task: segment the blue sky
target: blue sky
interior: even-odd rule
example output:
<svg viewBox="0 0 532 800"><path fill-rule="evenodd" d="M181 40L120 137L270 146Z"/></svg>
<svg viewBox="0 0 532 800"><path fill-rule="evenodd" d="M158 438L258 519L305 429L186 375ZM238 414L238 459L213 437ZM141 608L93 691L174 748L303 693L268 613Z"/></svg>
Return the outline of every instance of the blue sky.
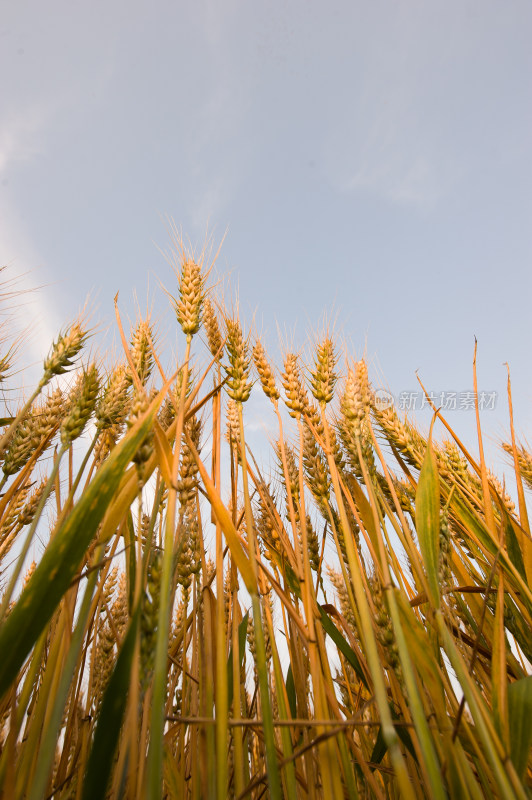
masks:
<svg viewBox="0 0 532 800"><path fill-rule="evenodd" d="M471 367L475 334L479 342L479 387L499 393L497 408L482 415L493 442L505 433L505 361L510 361L518 429L532 440L529 303L531 294L532 226L532 7L528 0L419 2L182 2L38 2L3 0L0 22L0 258L29 285L47 284L23 312L32 326L29 360L42 357L58 329L92 296L96 319L113 320L112 299L118 290L124 312L134 314L135 292L144 308L148 288L157 314L165 306L159 280L172 289L172 274L157 248L169 245L163 215L170 215L193 243L201 245L207 228L216 245L226 235L218 263L220 274L230 270L245 320L255 319L273 353L277 346L277 325L299 345L327 315L352 354L367 353L373 377L381 376L395 395L416 388L416 369L430 390L459 392L472 388ZM462 411L449 417L469 443L474 435L473 413ZM160 325L173 325L167 314Z"/></svg>

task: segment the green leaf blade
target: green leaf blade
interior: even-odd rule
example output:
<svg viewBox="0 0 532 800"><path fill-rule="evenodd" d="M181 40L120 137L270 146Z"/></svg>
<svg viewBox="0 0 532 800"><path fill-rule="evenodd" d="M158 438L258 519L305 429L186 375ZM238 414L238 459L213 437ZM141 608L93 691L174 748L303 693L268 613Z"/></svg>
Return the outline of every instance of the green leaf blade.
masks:
<svg viewBox="0 0 532 800"><path fill-rule="evenodd" d="M510 684L507 691L510 732L510 738L511 758L519 778L523 780L526 770L532 745L532 676L528 676Z"/></svg>
<svg viewBox="0 0 532 800"><path fill-rule="evenodd" d="M16 604L0 629L0 652L4 653L0 665L0 698L7 691L39 636L46 627L58 605L77 573L85 552L93 539L108 507L112 501L125 470L151 426L157 406L152 406L151 410L128 433L97 472L94 478L48 545L38 566Z"/></svg>
<svg viewBox="0 0 532 800"><path fill-rule="evenodd" d="M431 603L435 607L439 607L440 593L438 576L439 556L440 514L440 494L439 479L436 459L432 445L431 436L429 436L428 446L419 477L416 494L415 511L416 526L418 538L427 576Z"/></svg>
<svg viewBox="0 0 532 800"><path fill-rule="evenodd" d="M139 615L138 608L132 619L105 692L85 775L83 787L83 800L104 800L113 766L114 756L120 735L130 685L131 671L139 625Z"/></svg>

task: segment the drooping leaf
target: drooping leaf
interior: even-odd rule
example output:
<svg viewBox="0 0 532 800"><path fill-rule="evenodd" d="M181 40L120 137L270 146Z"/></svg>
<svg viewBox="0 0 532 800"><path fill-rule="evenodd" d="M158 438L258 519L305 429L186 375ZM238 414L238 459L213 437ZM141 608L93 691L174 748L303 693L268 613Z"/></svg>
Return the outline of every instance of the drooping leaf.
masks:
<svg viewBox="0 0 532 800"><path fill-rule="evenodd" d="M318 606L320 612L321 622L324 629L334 642L340 651L352 667L359 678L367 688L369 688L365 672L363 669L357 656L344 637L321 606Z"/></svg>
<svg viewBox="0 0 532 800"><path fill-rule="evenodd" d="M415 761L417 761L417 755L410 735L407 728L400 724L399 718L396 712L391 708L392 719L399 724L394 725L396 731L400 739L408 750ZM381 762L388 750L381 727L379 727L377 737L370 759L373 768Z"/></svg>
<svg viewBox="0 0 532 800"><path fill-rule="evenodd" d="M297 598L301 599L301 587L300 582L296 574L286 559L283 562L283 570L286 580L287 584L291 591L295 594Z"/></svg>
<svg viewBox="0 0 532 800"><path fill-rule="evenodd" d="M294 679L293 674L291 663L288 667L286 679L286 690L291 713L292 717L295 718L297 717L297 703Z"/></svg>

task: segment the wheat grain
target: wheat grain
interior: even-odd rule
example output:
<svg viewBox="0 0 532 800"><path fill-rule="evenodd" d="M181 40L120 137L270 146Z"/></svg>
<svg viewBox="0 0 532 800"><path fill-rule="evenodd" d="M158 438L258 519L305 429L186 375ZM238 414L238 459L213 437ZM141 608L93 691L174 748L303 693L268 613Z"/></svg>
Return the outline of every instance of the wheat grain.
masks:
<svg viewBox="0 0 532 800"><path fill-rule="evenodd" d="M204 298L204 279L202 275L201 268L193 259L183 258L179 280L179 299L174 303L177 319L186 337L192 337L199 329L201 322L202 307Z"/></svg>
<svg viewBox="0 0 532 800"><path fill-rule="evenodd" d="M310 382L311 390L314 396L319 403L324 405L332 401L334 394L334 388L338 378L335 373L335 368L337 360L334 350L333 341L328 337L318 344L315 359L315 366L311 373L311 378Z"/></svg>
<svg viewBox="0 0 532 800"><path fill-rule="evenodd" d="M257 340L253 348L252 355L255 366L261 382L264 393L275 403L279 398L280 394L277 388L275 378L270 364L267 358L265 350L260 340Z"/></svg>
<svg viewBox="0 0 532 800"><path fill-rule="evenodd" d="M209 298L205 298L203 308L203 325L206 332L209 349L213 357L219 358L221 354L221 350L223 342L216 314L213 306Z"/></svg>
<svg viewBox="0 0 532 800"><path fill-rule="evenodd" d="M225 322L227 331L226 346L229 359L229 366L223 366L227 375L226 388L230 398L238 403L244 403L249 397L252 386L249 377L250 358L248 354L248 344L243 337L241 325L237 320L226 318Z"/></svg>
<svg viewBox="0 0 532 800"><path fill-rule="evenodd" d="M49 382L54 375L60 375L65 373L73 364L76 357L83 347L87 338L88 334L82 327L81 323L77 321L64 333L60 334L57 341L53 345L50 353L44 361L44 374L40 384L43 386Z"/></svg>
<svg viewBox="0 0 532 800"><path fill-rule="evenodd" d="M69 445L82 434L85 427L93 413L99 389L99 380L97 366L93 363L78 379L69 399L70 409L61 426L61 441L64 446Z"/></svg>

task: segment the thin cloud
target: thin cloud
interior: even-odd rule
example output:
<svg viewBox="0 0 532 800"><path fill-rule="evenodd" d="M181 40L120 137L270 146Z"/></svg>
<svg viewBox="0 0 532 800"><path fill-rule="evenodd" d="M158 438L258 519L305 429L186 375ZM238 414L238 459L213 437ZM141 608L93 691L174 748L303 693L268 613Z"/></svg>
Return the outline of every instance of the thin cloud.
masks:
<svg viewBox="0 0 532 800"><path fill-rule="evenodd" d="M459 166L452 153L438 137L437 131L423 123L423 103L424 89L417 79L406 71L392 78L390 64L383 75L369 75L361 86L352 106L344 110L343 117L326 135L324 160L326 175L334 187L343 192L363 191L383 197L392 203L432 206L451 188L459 173Z"/></svg>
<svg viewBox="0 0 532 800"><path fill-rule="evenodd" d="M15 289L22 293L14 299L13 323L16 328L13 333L25 331L23 348L22 363L28 366L31 373L38 368L65 320L61 320L52 296L54 289L42 285L48 273L43 270L43 260L34 249L20 224L6 206L6 202L0 202L0 217L3 223L0 232L0 265L7 267L7 279L14 281Z"/></svg>
<svg viewBox="0 0 532 800"><path fill-rule="evenodd" d="M9 114L2 122L0 133L0 175L6 185L8 171L19 164L30 160L39 154L42 150L40 135L45 125L47 115L42 107L32 105L31 107L20 109Z"/></svg>

